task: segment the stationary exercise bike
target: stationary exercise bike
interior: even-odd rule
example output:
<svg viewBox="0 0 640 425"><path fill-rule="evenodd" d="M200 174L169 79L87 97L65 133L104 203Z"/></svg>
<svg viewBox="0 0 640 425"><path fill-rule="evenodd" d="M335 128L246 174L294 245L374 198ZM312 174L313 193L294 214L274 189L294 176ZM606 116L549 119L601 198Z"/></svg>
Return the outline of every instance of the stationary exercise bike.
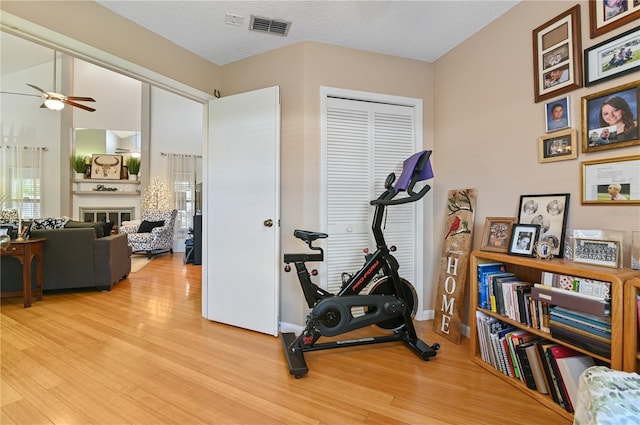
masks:
<svg viewBox="0 0 640 425"><path fill-rule="evenodd" d="M310 351L398 341L404 342L421 358L426 361L437 354L439 344L428 345L417 337L412 318L417 308L417 297L413 286L398 275L399 264L390 252L396 249L386 245L382 229L385 207L419 201L431 188L427 184L417 193L413 191L416 182L434 177L429 160L431 151L421 151L404 161L403 172L394 187L395 173L390 173L385 182L385 191L376 199L369 203L375 206L372 230L377 250L365 256L365 264L359 271L343 279L342 287L335 295L313 284L305 262L322 262L324 258L324 249L313 245L314 241L329 237L324 233L301 230L294 230L294 236L305 242L314 253L284 254L285 272L291 271L290 263L294 263L306 302L311 309L307 317L306 327L298 337L291 332L281 334L281 339L291 374L298 378L309 371L303 353ZM370 325L375 325L392 333L387 335L318 343L320 336L333 337ZM394 199L400 191L406 191L408 196ZM361 294L365 288L369 289L367 294Z"/></svg>

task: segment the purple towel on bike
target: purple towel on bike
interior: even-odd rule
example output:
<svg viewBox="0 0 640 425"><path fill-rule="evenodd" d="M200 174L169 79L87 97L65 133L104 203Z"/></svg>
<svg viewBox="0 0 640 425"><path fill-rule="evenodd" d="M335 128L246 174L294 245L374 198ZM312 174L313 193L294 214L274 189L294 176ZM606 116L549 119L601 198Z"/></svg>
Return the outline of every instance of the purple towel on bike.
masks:
<svg viewBox="0 0 640 425"><path fill-rule="evenodd" d="M412 176L413 176L415 167L423 155L427 154L426 149L413 155L404 161L402 174L398 179L394 187L398 191L406 191ZM420 173L418 177L417 181L426 180L434 177L430 161L428 159L427 162Z"/></svg>

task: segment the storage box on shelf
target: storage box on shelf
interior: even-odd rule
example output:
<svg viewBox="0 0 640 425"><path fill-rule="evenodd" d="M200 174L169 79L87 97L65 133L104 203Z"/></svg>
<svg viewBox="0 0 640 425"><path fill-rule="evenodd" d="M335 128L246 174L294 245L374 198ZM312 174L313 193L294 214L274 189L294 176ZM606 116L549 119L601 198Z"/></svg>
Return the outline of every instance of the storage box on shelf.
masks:
<svg viewBox="0 0 640 425"><path fill-rule="evenodd" d="M490 372L513 385L571 421L574 416L554 401L551 395L530 389L521 380L507 376L497 369L490 363L485 362L482 357L477 325L476 312L480 312L533 335L569 348L605 363L613 369L623 370L623 340L625 336L623 323L623 294L625 281L635 278L640 278L640 272L629 269L617 269L573 263L562 259L544 260L483 251L474 251L471 256L470 275L470 300L469 323L471 339L471 354L472 360ZM480 263L503 263L507 272L513 273L522 281L533 283L541 283L543 271L610 283L611 335L611 349L610 356L595 353L580 347L552 337L550 333L531 327L485 308L480 308L478 292L479 285L477 270Z"/></svg>
<svg viewBox="0 0 640 425"><path fill-rule="evenodd" d="M624 307L624 371L629 372L636 372L640 373L640 347L639 343L640 321L640 315L638 301L640 294L640 278L629 279L625 284Z"/></svg>

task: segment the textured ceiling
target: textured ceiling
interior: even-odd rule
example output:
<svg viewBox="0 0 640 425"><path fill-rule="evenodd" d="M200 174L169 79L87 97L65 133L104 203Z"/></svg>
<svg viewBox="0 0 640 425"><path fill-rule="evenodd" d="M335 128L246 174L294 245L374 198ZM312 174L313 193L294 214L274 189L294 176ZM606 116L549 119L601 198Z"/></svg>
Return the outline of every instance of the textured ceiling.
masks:
<svg viewBox="0 0 640 425"><path fill-rule="evenodd" d="M157 1L153 0L137 1L97 0L101 5L218 65L223 65L274 49L302 41L312 41L430 62L434 61L513 7L519 0L377 1ZM249 31L250 15L293 22L287 37ZM242 16L242 26L225 24L225 13Z"/></svg>

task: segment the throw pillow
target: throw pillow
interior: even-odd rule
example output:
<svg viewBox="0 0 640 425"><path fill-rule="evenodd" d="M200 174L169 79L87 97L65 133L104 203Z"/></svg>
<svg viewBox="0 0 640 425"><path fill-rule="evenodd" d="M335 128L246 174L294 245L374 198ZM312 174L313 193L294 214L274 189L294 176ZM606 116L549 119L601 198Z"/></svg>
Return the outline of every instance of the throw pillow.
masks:
<svg viewBox="0 0 640 425"><path fill-rule="evenodd" d="M143 220L140 224L140 225L138 229L138 233L149 233L155 228L164 226L164 221L149 221Z"/></svg>
<svg viewBox="0 0 640 425"><path fill-rule="evenodd" d="M69 219L70 218L54 218L32 219L31 230L47 230L64 228Z"/></svg>

